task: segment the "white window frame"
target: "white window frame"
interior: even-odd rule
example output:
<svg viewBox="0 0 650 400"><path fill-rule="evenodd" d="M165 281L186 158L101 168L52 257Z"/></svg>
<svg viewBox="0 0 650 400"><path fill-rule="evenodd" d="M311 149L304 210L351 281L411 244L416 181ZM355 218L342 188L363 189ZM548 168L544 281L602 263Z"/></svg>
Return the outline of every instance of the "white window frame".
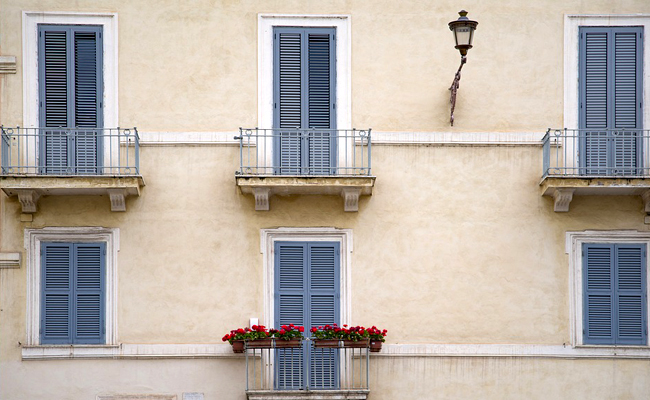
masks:
<svg viewBox="0 0 650 400"><path fill-rule="evenodd" d="M118 126L118 32L117 13L52 12L43 12L23 11L22 15L23 21L22 41L23 63L23 128L40 128L39 113L38 34L38 25L42 24L59 25L94 25L102 27L103 59L102 71L103 75L103 127L108 128L114 128ZM36 137L30 136L24 146L23 158L28 165L38 165L37 155L38 142ZM115 154L111 154L110 149L118 145L117 138L105 137L104 152L104 160L114 163Z"/></svg>
<svg viewBox="0 0 650 400"><path fill-rule="evenodd" d="M625 230L614 230L610 231L570 231L566 233L566 252L569 256L569 278L571 333L571 339L573 347L600 347L650 348L649 345L642 346L636 345L601 345L585 344L583 340L583 314L584 310L583 291L583 261L582 252L583 244L588 243L617 244L642 244L646 246L646 253L650 247L650 232L644 232ZM650 286L650 257L646 257L646 291ZM646 311L650 310L650 301L647 302ZM650 300L650 296L646 292L646 300ZM645 328L650 330L650 325ZM646 318L649 322L650 318Z"/></svg>
<svg viewBox="0 0 650 400"><path fill-rule="evenodd" d="M119 228L85 227L47 227L39 229L25 229L24 238L24 245L26 252L27 277L26 346L40 346L41 276L41 242L53 242L68 243L73 242L96 243L106 243L105 310L105 343L98 347L117 345L117 254L119 250ZM70 344L58 345L52 345L48 344L43 347L91 347L87 345L74 345Z"/></svg>
<svg viewBox="0 0 650 400"><path fill-rule="evenodd" d="M279 241L288 242L337 242L340 246L340 314L341 324L350 324L351 318L351 261L353 248L352 229L326 228L287 228L261 229L260 251L263 256L264 318L265 325L269 327L274 326L275 288L274 282L275 258L275 242Z"/></svg>
<svg viewBox="0 0 650 400"><path fill-rule="evenodd" d="M273 50L274 44L273 37L274 27L335 27L336 59L336 82L335 97L336 105L336 126L338 130L352 128L351 123L351 19L349 15L296 15L274 14L259 14L258 20L258 127L266 129L273 127L273 87ZM273 165L273 145L271 140L258 139L258 160L263 160L260 165L269 168ZM343 160L350 159L351 154L345 154L355 148L351 142L344 145L338 145L338 159L340 164Z"/></svg>
<svg viewBox="0 0 650 400"><path fill-rule="evenodd" d="M570 129L578 129L579 125L579 37L579 27L642 26L644 30L643 51L644 56L643 65L643 101L644 106L642 118L643 128L648 130L650 122L650 107L647 100L650 96L650 77L648 73L650 66L650 40L648 36L650 32L650 14L636 14L632 15L565 15L564 24L564 127ZM577 165L577 140L566 140L565 165Z"/></svg>

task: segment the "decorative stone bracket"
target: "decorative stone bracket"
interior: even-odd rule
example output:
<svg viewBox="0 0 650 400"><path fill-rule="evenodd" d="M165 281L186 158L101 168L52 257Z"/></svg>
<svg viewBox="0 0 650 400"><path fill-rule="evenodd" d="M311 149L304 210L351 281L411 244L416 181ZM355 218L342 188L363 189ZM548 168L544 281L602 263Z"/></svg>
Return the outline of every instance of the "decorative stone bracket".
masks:
<svg viewBox="0 0 650 400"><path fill-rule="evenodd" d="M145 185L142 177L69 177L29 176L27 177L3 177L0 181L0 188L9 196L17 196L22 208L22 213L37 213L38 200L43 196L74 195L104 195L109 197L111 210L115 212L126 212L126 197L130 195L139 196L141 187Z"/></svg>
<svg viewBox="0 0 650 400"><path fill-rule="evenodd" d="M570 203L573 199L574 189L555 189L553 194L554 202L554 212L568 212L569 210Z"/></svg>
<svg viewBox="0 0 650 400"><path fill-rule="evenodd" d="M374 184L375 177L286 177L282 176L264 177L254 177L244 176L236 178L237 184L243 194L253 194L255 201L255 211L268 211L270 207L270 196L275 195L339 195L344 198L344 212L359 212L359 196L364 195L371 195Z"/></svg>

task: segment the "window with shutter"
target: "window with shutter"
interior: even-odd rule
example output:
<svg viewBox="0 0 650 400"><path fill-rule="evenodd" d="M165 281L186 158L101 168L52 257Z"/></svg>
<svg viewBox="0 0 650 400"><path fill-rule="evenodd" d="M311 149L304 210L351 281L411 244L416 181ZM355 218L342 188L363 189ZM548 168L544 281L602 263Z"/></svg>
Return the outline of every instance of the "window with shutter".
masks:
<svg viewBox="0 0 650 400"><path fill-rule="evenodd" d="M274 27L274 115L273 119L274 135L274 157L275 173L289 175L329 175L334 173L332 168L335 164L336 145L335 84L335 28L312 28Z"/></svg>
<svg viewBox="0 0 650 400"><path fill-rule="evenodd" d="M39 160L40 172L46 174L98 174L102 163L101 138L101 130L103 122L102 105L102 28L98 26L64 25L38 25L39 111L40 138L39 143L40 156Z"/></svg>
<svg viewBox="0 0 650 400"><path fill-rule="evenodd" d="M42 270L41 295L41 344L103 344L105 340L104 330L105 310L104 288L105 264L105 243L41 243L41 266Z"/></svg>
<svg viewBox="0 0 650 400"><path fill-rule="evenodd" d="M638 345L647 345L646 246L642 244L606 244L584 243L583 248L583 288L584 303L583 344Z"/></svg>
<svg viewBox="0 0 650 400"><path fill-rule="evenodd" d="M275 242L275 287L276 299L275 314L276 328L286 324L304 325L307 331L313 326L340 324L339 285L339 244L334 242ZM280 352L275 372L276 389L298 389L305 386L304 382L309 382L308 387L316 389L334 389L338 383L338 366L334 359L337 355L335 350L313 350L308 346L304 346L303 352ZM307 366L305 360L310 360Z"/></svg>
<svg viewBox="0 0 650 400"><path fill-rule="evenodd" d="M582 173L588 175L636 175L641 173L642 150L642 97L643 27L580 27L579 72L580 108L579 116L580 129L580 165Z"/></svg>

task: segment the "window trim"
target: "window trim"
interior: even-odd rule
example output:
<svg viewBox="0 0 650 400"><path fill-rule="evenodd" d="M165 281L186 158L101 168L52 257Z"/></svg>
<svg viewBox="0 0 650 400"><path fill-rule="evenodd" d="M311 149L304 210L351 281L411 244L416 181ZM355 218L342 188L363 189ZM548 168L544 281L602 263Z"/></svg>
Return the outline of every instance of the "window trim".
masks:
<svg viewBox="0 0 650 400"><path fill-rule="evenodd" d="M67 242L106 243L105 309L105 343L99 346L106 346L117 345L117 254L119 250L119 228L85 227L47 227L39 229L25 229L24 238L24 246L26 250L27 281L26 340L26 346L41 346L40 339L40 317L41 269L41 242ZM51 347L62 346L70 347L85 346L68 344L62 345L47 344L42 346Z"/></svg>
<svg viewBox="0 0 650 400"><path fill-rule="evenodd" d="M103 62L102 66L103 76L103 127L118 127L118 99L117 95L118 87L118 34L117 13L50 12L41 12L23 11L22 16L23 21L22 42L23 64L23 126L32 128L39 127L39 93L38 70L38 24L59 25L95 25L102 26L103 44Z"/></svg>
<svg viewBox="0 0 650 400"><path fill-rule="evenodd" d="M351 320L351 265L353 246L352 229L340 229L328 227L318 228L286 228L261 229L260 252L263 256L263 313L263 321L266 326L274 326L275 304L275 279L274 275L275 265L275 242L279 241L286 242L338 242L340 247L340 292L340 324L349 324Z"/></svg>
<svg viewBox="0 0 650 400"><path fill-rule="evenodd" d="M644 31L643 46L643 91L642 98L644 103L642 117L642 127L648 127L650 123L650 106L647 99L650 94L650 79L646 79L650 64L650 40L646 37L650 31L650 14L622 14L618 15L565 15L564 22L564 102L563 127L570 129L579 129L580 115L579 107L580 101L579 68L580 45L579 34L580 27L605 27L628 26L642 26ZM577 165L578 147L573 139L565 142L566 150L566 165ZM644 153L649 150L644 148Z"/></svg>
<svg viewBox="0 0 650 400"><path fill-rule="evenodd" d="M645 232L625 230L599 231L590 230L586 231L566 231L565 253L569 255L569 289L570 311L570 327L571 343L573 347L624 348L650 348L650 343L643 345L609 345L585 344L582 332L584 325L583 258L582 253L583 244L588 243L617 244L642 244L646 246L646 252L650 247L650 232ZM646 291L650 288L650 257L646 257ZM650 296L646 293L646 310L650 310ZM646 328L650 330L650 322L648 322ZM650 321L650 317L645 320Z"/></svg>
<svg viewBox="0 0 650 400"><path fill-rule="evenodd" d="M565 15L564 28L564 127L572 129L579 127L579 84L578 80L579 70L579 27L584 26L604 27L625 26L642 26L644 30L643 51L643 58L644 71L642 71L644 91L643 97L644 103L642 119L643 127L650 127L650 105L647 100L650 93L650 79L645 79L650 65L650 41L647 36L650 32L650 14L638 14L634 15Z"/></svg>

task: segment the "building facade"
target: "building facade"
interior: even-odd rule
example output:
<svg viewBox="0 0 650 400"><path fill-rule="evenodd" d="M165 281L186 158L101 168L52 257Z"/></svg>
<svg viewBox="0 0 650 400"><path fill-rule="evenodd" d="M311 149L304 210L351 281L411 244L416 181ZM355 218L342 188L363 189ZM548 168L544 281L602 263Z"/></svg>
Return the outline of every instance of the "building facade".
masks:
<svg viewBox="0 0 650 400"><path fill-rule="evenodd" d="M650 4L646 1L485 2L359 1L283 2L210 1L174 2L0 0L0 190L0 398L10 400L57 398L117 400L142 399L487 399L643 399L650 393L649 301L650 191ZM301 354L273 349L236 353L220 338L231 329L259 324L274 327L290 323L308 327L331 323L380 327L389 330L382 351L317 350L306 340ZM479 24L462 75L450 127L450 85L461 60L447 24L463 6Z"/></svg>

